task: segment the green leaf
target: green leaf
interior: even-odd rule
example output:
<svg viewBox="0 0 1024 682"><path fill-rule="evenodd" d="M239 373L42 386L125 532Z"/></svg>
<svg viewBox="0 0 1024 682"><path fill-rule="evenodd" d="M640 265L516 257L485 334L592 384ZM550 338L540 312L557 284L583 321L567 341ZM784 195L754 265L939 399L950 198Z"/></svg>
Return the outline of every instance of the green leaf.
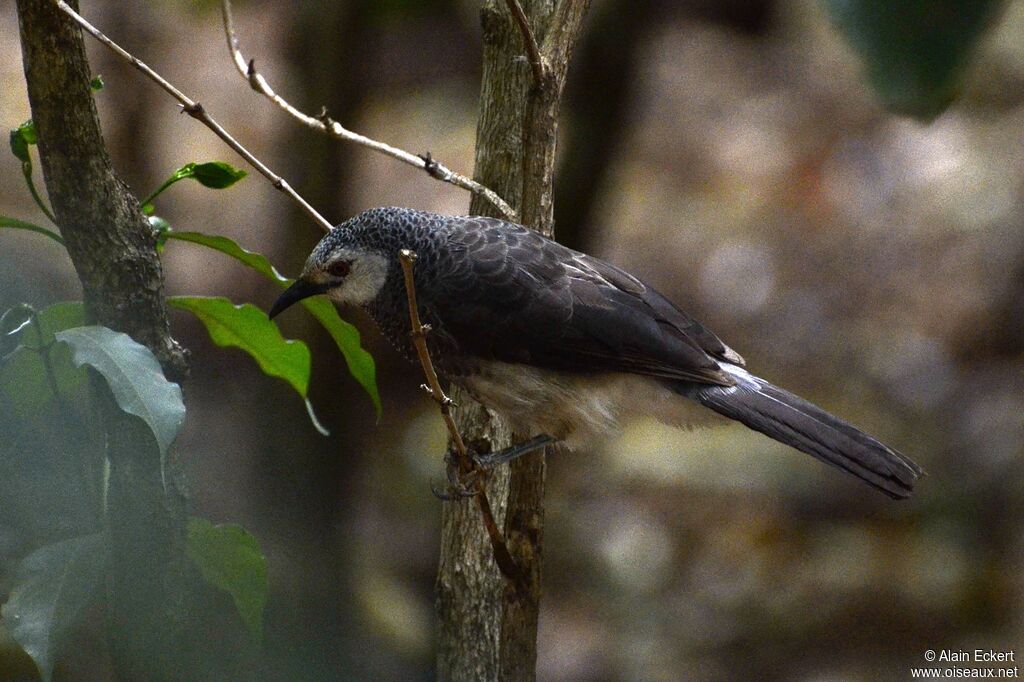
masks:
<svg viewBox="0 0 1024 682"><path fill-rule="evenodd" d="M368 394L379 418L382 408L376 382L375 364L372 356L360 346L360 332L352 325L342 320L331 302L319 297L312 297L300 301L329 333L344 357L350 373ZM284 290L294 281L279 274L264 256L244 249L232 240L222 236L208 235L196 232L184 232L170 231L164 234L168 238L195 243L218 251L235 259L277 283Z"/></svg>
<svg viewBox="0 0 1024 682"><path fill-rule="evenodd" d="M33 121L30 119L22 124L17 128L10 131L10 144L12 152L20 161L27 164L31 164L31 159L29 154L28 147L37 143L37 136Z"/></svg>
<svg viewBox="0 0 1024 682"><path fill-rule="evenodd" d="M145 214L147 206L152 204L154 199L175 183L185 179L195 179L204 186L216 189L223 189L229 187L247 175L246 171L235 168L224 162L216 161L198 164L190 162L178 169L155 190L140 202ZM145 215L149 215L156 209L152 209Z"/></svg>
<svg viewBox="0 0 1024 682"><path fill-rule="evenodd" d="M999 0L823 0L833 22L865 63L868 79L886 106L893 111L930 121L943 111L958 95L962 76L986 29L992 25L1004 3Z"/></svg>
<svg viewBox="0 0 1024 682"><path fill-rule="evenodd" d="M14 156L18 158L23 163L31 163L31 160L28 149L28 142L20 129L15 129L10 131L9 140L11 150Z"/></svg>
<svg viewBox="0 0 1024 682"><path fill-rule="evenodd" d="M94 92L98 92L104 88L105 84L101 75L98 74L90 80L90 89Z"/></svg>
<svg viewBox="0 0 1024 682"><path fill-rule="evenodd" d="M28 324L19 328L16 340L22 344L4 358L0 370L0 400L11 405L15 419L32 420L49 403L55 399L54 389L66 397L76 395L77 390L87 379L86 371L72 364L70 349L63 345L50 346L54 341L54 334L64 329L80 326L84 320L84 305L80 302L64 302L50 306L32 316L30 307Z"/></svg>
<svg viewBox="0 0 1024 682"><path fill-rule="evenodd" d="M191 297L179 296L168 298L169 303L175 307L192 312L205 324L214 343L223 347L237 347L247 352L257 361L264 373L284 379L304 398L307 394L311 363L311 355L304 342L284 339L277 328L260 309L250 304L235 305L224 297Z"/></svg>
<svg viewBox="0 0 1024 682"><path fill-rule="evenodd" d="M34 122L30 119L21 124L17 129L27 144L32 145L37 144L37 135Z"/></svg>
<svg viewBox="0 0 1024 682"><path fill-rule="evenodd" d="M18 567L15 578L15 585L7 602L1 609L5 628L35 662L44 681L50 680L57 662L68 650L74 632L87 608L99 592L106 563L106 548L102 533L74 538L42 547L25 558Z"/></svg>
<svg viewBox="0 0 1024 682"><path fill-rule="evenodd" d="M334 306L329 299L321 297L312 297L301 300L302 304L320 323L330 335L343 354L350 373L368 394L374 406L378 419L382 414L382 406L376 384L376 374L375 363L372 355L361 347L359 331L352 325L342 320Z"/></svg>
<svg viewBox="0 0 1024 682"><path fill-rule="evenodd" d="M161 454L165 457L184 420L185 411L180 386L166 379L158 362L150 350L125 334L98 326L87 326L68 329L54 334L57 340L68 344L73 352L73 361L77 366L88 365L97 370L107 382L117 403L122 410L143 420L152 432Z"/></svg>
<svg viewBox="0 0 1024 682"><path fill-rule="evenodd" d="M9 140L12 153L22 162L22 173L32 197L35 202L52 223L57 224L52 212L46 205L36 188L32 179L33 167L28 147L37 143L37 136L33 121L30 119L15 129L11 131Z"/></svg>
<svg viewBox="0 0 1024 682"><path fill-rule="evenodd" d="M167 300L170 305L193 313L204 323L213 342L222 347L238 347L256 359L263 373L286 380L305 401L313 423L322 433L326 433L313 414L307 395L311 368L311 356L308 348L304 342L284 339L276 325L258 308L250 304L234 305L228 299L220 297L172 297Z"/></svg>
<svg viewBox="0 0 1024 682"><path fill-rule="evenodd" d="M231 239L222 236L183 231L172 231L167 234L167 238L195 243L220 252L233 258L280 284L284 288L290 284L290 280L281 275L277 271L263 255L244 249Z"/></svg>
<svg viewBox="0 0 1024 682"><path fill-rule="evenodd" d="M193 165L191 176L203 185L209 188L220 189L228 188L246 176L248 172L233 167L225 162L216 161Z"/></svg>
<svg viewBox="0 0 1024 682"><path fill-rule="evenodd" d="M266 558L261 552L257 540L241 526L232 524L215 526L205 519L193 517L189 520L186 550L189 557L198 567L206 582L229 593L232 597L242 619L256 641L262 641L263 613L269 591L269 583Z"/></svg>

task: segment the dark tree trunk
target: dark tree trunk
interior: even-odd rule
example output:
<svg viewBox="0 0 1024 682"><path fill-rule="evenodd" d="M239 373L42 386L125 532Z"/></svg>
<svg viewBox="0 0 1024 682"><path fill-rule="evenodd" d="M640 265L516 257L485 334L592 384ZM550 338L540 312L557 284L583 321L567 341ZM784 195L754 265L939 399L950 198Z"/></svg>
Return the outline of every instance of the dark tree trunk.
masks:
<svg viewBox="0 0 1024 682"><path fill-rule="evenodd" d="M518 590L499 574L474 501L466 500L445 504L441 554L437 585L437 606L439 622L438 677L443 680L527 680L535 678L537 621L540 600L545 453L534 453L492 473L486 489L499 523L503 523L510 551L526 577L525 590ZM526 60L523 39L504 1L488 0L481 11L484 42L484 66L477 137L475 178L498 193L520 212L521 222L550 236L553 231L552 192L558 110L570 56L589 2L585 0L537 0L523 4L534 34L550 66L549 77L537 84ZM513 438L507 427L462 393L456 392L456 417L467 444L482 452L507 447ZM494 216L491 204L474 197L470 213ZM537 434L516 434L517 439Z"/></svg>
<svg viewBox="0 0 1024 682"><path fill-rule="evenodd" d="M82 285L88 320L130 334L154 353L171 379L180 380L186 375L186 354L170 336L160 263L151 230L134 197L114 173L103 140L89 85L91 75L80 32L51 0L17 0L27 86L47 190L67 248ZM96 391L106 431L110 469L107 522L111 538L110 591L112 641L118 676L123 679L187 678L189 654L186 599L185 514L183 498L169 475L164 489L159 450L146 430L115 408L104 387Z"/></svg>

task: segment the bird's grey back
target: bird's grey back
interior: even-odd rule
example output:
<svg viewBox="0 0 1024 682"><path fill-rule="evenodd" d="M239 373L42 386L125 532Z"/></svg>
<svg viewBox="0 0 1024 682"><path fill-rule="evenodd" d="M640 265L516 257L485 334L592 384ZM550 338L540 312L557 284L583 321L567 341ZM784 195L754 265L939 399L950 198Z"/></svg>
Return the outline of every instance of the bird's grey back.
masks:
<svg viewBox="0 0 1024 682"><path fill-rule="evenodd" d="M323 257L339 244L382 252L392 264L385 284L377 298L365 307L395 346L409 355L407 302L397 252L405 247L418 253L415 278L422 316L434 329L430 337L438 362L451 375L467 370L464 363L479 359L526 363L567 371L621 371L724 384L732 381L720 372L716 359L743 362L715 336L642 281L608 263L567 248L520 225L485 217L446 216L403 208L381 208L368 210L338 227L313 253Z"/></svg>

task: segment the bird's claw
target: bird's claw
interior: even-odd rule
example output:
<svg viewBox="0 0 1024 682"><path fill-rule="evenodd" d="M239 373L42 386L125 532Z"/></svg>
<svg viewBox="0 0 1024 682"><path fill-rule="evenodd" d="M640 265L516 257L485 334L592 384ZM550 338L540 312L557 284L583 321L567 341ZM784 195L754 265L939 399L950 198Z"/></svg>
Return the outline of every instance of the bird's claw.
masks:
<svg viewBox="0 0 1024 682"><path fill-rule="evenodd" d="M434 495L440 499L446 501L475 497L480 491L477 485L480 472L475 468L467 473L463 473L458 463L449 451L445 456L447 487L443 492L432 485L431 489Z"/></svg>

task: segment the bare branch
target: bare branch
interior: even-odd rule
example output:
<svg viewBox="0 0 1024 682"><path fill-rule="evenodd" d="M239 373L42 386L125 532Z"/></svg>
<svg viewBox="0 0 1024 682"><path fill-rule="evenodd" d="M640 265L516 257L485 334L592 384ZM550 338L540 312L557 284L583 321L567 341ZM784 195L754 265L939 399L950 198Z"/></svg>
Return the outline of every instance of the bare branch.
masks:
<svg viewBox="0 0 1024 682"><path fill-rule="evenodd" d="M465 475L477 474L481 471L473 461L451 415L450 407L453 402L443 391L426 345L426 336L430 330L429 326L423 324L419 316L413 273L414 264L417 257L416 252L403 248L398 255L403 269L410 316L412 340L427 380L427 388L438 405L452 442L460 470ZM522 574L510 553L498 527L479 475L472 478L474 496L478 503L483 521L492 545L495 560L504 575L520 584Z"/></svg>
<svg viewBox="0 0 1024 682"><path fill-rule="evenodd" d="M259 172L267 178L273 186L286 194L312 219L328 232L333 228L332 224L317 211L291 187L289 183L270 169L236 140L218 123L208 114L200 103L191 99L146 64L126 51L83 18L63 0L57 0L56 4L59 9L69 16L87 32L120 57L127 61L153 81L180 103L184 112L203 123Z"/></svg>
<svg viewBox="0 0 1024 682"><path fill-rule="evenodd" d="M548 62L541 53L538 43L519 0L506 0L507 5L522 35L530 65L533 71L535 84L539 86L543 84L549 75L550 69Z"/></svg>
<svg viewBox="0 0 1024 682"><path fill-rule="evenodd" d="M245 60L235 30L230 0L222 0L223 21L227 42L236 69L254 91L268 98L284 111L304 125L339 140L355 143L391 157L425 171L433 178L456 186L485 198L509 220L517 220L517 213L496 192L465 176L453 171L431 157L430 153L423 155L416 155L346 129L337 121L328 116L326 109L316 116L311 116L296 108L275 92L268 82L256 69L253 59Z"/></svg>

